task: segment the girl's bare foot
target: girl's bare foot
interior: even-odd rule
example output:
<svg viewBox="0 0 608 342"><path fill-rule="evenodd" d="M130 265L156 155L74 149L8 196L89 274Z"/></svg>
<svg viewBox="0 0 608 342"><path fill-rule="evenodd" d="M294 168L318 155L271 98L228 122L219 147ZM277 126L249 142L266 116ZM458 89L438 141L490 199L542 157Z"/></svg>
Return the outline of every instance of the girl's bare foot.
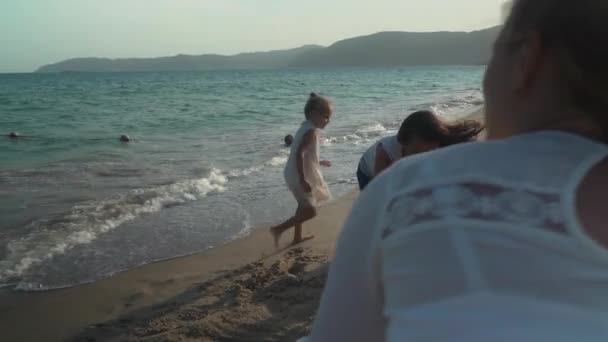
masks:
<svg viewBox="0 0 608 342"><path fill-rule="evenodd" d="M314 239L315 236L313 235L309 236L308 236L296 238L295 237L291 244L292 246L295 245L299 244L306 241Z"/></svg>

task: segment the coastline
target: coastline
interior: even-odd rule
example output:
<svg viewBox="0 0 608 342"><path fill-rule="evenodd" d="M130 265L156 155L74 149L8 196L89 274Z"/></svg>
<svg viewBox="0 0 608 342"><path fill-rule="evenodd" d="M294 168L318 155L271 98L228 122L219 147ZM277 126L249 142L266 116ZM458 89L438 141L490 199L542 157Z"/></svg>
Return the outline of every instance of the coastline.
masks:
<svg viewBox="0 0 608 342"><path fill-rule="evenodd" d="M303 314L313 318L323 286L325 273L324 266L331 257L342 224L358 193L354 191L322 207L318 216L303 227L309 233L315 235L315 239L290 248L285 248L290 238L291 231L285 232L280 249L276 251L266 228L257 228L248 236L209 250L196 254L145 265L93 283L70 288L41 292L0 291L0 320L3 326L2 339L9 341L54 341L77 340L97 341L114 339L123 340L128 334L142 329L151 317L157 316L178 304L183 296L192 297L193 291L197 293L196 301L207 300L218 294L208 290L209 286L215 286L217 291L224 292L223 287L233 285L237 278L246 278L265 272L268 281L252 286L259 290L272 286L277 282L293 280L297 283L308 276L317 286L313 286L311 298L307 302L307 312ZM219 330L216 334L229 334L232 327L230 324ZM303 335L307 333L307 327L294 323ZM167 325L167 334L175 329L175 322ZM213 323L200 329L213 330ZM209 293L200 293L201 286L206 287ZM263 300L259 305L263 307L269 307ZM281 292L274 289L270 295ZM206 340L202 334L197 340ZM281 332L286 328L282 322Z"/></svg>
<svg viewBox="0 0 608 342"><path fill-rule="evenodd" d="M328 264L342 225L359 191L353 191L321 208L318 216L304 226L306 233L315 235L315 239L288 248L291 231L285 233L279 251L275 249L266 227L255 228L250 235L200 253L145 265L93 283L62 289L40 292L23 292L0 289L0 321L3 327L2 341L113 341L136 340L189 341L243 340L266 341L293 341L308 334L315 315L323 288ZM483 107L476 109L463 118L482 120Z"/></svg>

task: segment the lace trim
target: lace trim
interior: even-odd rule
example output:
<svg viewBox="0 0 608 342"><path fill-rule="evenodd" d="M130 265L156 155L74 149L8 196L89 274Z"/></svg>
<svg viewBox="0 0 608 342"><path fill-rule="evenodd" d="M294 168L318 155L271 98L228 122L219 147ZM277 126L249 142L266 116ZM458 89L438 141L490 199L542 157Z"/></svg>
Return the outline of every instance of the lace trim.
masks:
<svg viewBox="0 0 608 342"><path fill-rule="evenodd" d="M505 188L499 186L483 184L460 184L434 188L425 189L399 196L392 200L388 207L389 225L383 232L383 237L387 237L396 230L403 229L425 222L452 219L469 219L479 221L509 223L513 224L531 226L556 232L566 233L566 220L562 210L562 205L559 195L555 194L541 193L517 189Z"/></svg>

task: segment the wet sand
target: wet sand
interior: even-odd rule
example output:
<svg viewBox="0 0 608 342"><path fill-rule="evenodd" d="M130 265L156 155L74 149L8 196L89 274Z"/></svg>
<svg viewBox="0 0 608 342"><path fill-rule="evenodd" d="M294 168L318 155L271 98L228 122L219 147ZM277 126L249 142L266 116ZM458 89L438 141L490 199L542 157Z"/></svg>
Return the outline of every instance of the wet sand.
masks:
<svg viewBox="0 0 608 342"><path fill-rule="evenodd" d="M328 263L342 224L356 196L354 192L321 208L319 216L305 225L305 233L315 235L315 239L289 247L292 231L285 232L280 249L276 251L267 229L260 228L247 237L199 254L148 265L87 285L67 289L36 293L20 293L6 290L0 293L0 321L3 327L0 340L9 341L251 341L293 341L308 333L315 314L323 287Z"/></svg>

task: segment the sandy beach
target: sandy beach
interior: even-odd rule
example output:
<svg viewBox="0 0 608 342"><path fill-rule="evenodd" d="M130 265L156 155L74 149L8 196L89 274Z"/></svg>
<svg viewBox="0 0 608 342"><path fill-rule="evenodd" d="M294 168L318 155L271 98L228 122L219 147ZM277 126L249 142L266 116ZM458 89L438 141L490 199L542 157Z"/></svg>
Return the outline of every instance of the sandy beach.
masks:
<svg viewBox="0 0 608 342"><path fill-rule="evenodd" d="M260 228L249 236L203 253L147 265L92 284L67 289L36 293L23 293L7 291L0 292L0 321L3 327L1 341L245 341L293 341L309 332L323 287L327 268L341 226L356 196L356 191L321 208L316 218L305 225L306 233L316 235L314 239L293 247L288 246L291 230L284 235L280 251L276 251L266 229Z"/></svg>

